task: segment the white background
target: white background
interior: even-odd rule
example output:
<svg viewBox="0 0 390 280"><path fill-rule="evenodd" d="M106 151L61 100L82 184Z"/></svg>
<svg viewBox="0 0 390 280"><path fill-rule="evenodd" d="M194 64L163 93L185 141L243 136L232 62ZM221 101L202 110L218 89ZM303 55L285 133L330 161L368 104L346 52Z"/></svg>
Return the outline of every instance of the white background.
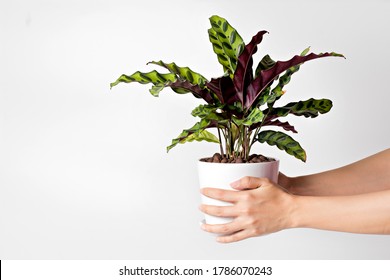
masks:
<svg viewBox="0 0 390 280"><path fill-rule="evenodd" d="M165 148L183 129L192 126L196 121L189 113L200 102L189 95L177 96L167 88L157 99L148 94L148 87L136 84L116 86L111 92L108 85L121 74L153 69L145 63L152 60L174 61L181 66L187 66L209 78L221 75L222 70L208 40L209 17L214 14L227 18L247 43L258 30L268 30L255 61L268 52L274 59L287 60L310 45L314 52L336 51L344 54L348 59L326 58L308 62L294 75L280 104L312 98L329 98L335 103L331 113L315 119L289 118L299 132L295 137L307 151L309 161L302 163L273 147L259 146L253 151L281 158L281 170L292 177L342 166L389 147L390 136L388 123L390 46L390 3L384 0L348 1L208 1L204 0L146 1L43 1L0 1L0 259L364 259L390 258L390 236L348 234L305 229L290 230L229 245L217 244L213 237L201 231L196 166L197 159L214 153L219 147L209 143L192 143L178 146L166 155Z"/></svg>

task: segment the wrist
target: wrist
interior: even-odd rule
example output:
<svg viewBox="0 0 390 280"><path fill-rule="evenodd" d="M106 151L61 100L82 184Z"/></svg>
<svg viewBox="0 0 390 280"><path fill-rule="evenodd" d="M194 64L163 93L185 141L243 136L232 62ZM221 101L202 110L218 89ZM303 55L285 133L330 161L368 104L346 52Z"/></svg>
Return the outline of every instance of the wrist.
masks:
<svg viewBox="0 0 390 280"><path fill-rule="evenodd" d="M305 212L309 211L311 210L306 209L307 203L308 205L307 200L311 198L306 196L292 195L292 200L291 207L289 213L289 228L300 228L307 227L307 224Z"/></svg>
<svg viewBox="0 0 390 280"><path fill-rule="evenodd" d="M311 191L310 186L305 183L305 181L304 177L300 176L296 177L292 177L288 178L288 185L287 190L291 193L295 195L302 196L310 195L311 193Z"/></svg>
<svg viewBox="0 0 390 280"><path fill-rule="evenodd" d="M282 187L284 189L290 193L294 193L292 191L292 180L293 178L287 176L281 173L279 173L278 181L278 185Z"/></svg>

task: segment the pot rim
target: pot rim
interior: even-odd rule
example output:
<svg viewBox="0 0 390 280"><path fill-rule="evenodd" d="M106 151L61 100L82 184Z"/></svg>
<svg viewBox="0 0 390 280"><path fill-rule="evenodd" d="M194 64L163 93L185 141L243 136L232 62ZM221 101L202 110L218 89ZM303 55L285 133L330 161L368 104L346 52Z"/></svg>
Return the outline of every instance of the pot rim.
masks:
<svg viewBox="0 0 390 280"><path fill-rule="evenodd" d="M268 156L266 157L274 160L272 161L264 162L260 162L252 163L254 162L238 163L227 163L213 162L209 162L203 161L201 160L205 158L201 158L197 160L198 163L211 164L222 164L231 166L232 165L248 165L261 164L259 165L265 164L269 164L277 162L280 162L280 159L273 157L268 157Z"/></svg>

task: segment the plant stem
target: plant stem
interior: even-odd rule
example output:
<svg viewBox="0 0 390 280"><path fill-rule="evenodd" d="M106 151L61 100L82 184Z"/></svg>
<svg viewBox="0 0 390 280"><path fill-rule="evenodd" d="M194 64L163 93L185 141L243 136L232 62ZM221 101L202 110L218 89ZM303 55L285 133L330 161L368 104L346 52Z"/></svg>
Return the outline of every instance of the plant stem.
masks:
<svg viewBox="0 0 390 280"><path fill-rule="evenodd" d="M245 132L245 127L243 124L240 128L241 134L240 141L241 139L240 143L241 142L240 144L242 148L241 155L241 156L244 160L246 155L245 141L246 137Z"/></svg>
<svg viewBox="0 0 390 280"><path fill-rule="evenodd" d="M239 137L237 141L234 149L237 155L238 153L239 155L240 150L240 146L241 146L242 141L241 137L242 139L242 134L240 128L239 129Z"/></svg>
<svg viewBox="0 0 390 280"><path fill-rule="evenodd" d="M224 133L225 145L226 155L229 160L230 157L228 145L228 138L229 136L226 128L223 132Z"/></svg>
<svg viewBox="0 0 390 280"><path fill-rule="evenodd" d="M219 142L221 155L223 158L224 154L222 142L220 130L219 126L217 129L218 131Z"/></svg>
<svg viewBox="0 0 390 280"><path fill-rule="evenodd" d="M245 135L244 144L244 156L245 160L248 160L250 152L250 148L249 144L250 140L250 135L249 128L246 126L244 126L244 137Z"/></svg>
<svg viewBox="0 0 390 280"><path fill-rule="evenodd" d="M262 128L264 121L268 116L269 113L273 107L273 106L275 102L275 101L267 107L269 107L269 109L266 115L264 116L262 121L259 127L257 128L256 129L255 133L252 139L251 143L249 147L251 148L254 143L255 143L256 137L260 131L261 127Z"/></svg>
<svg viewBox="0 0 390 280"><path fill-rule="evenodd" d="M234 143L232 127L232 121L229 121L229 132L228 130L229 134L229 153L233 158L235 157L234 152Z"/></svg>
<svg viewBox="0 0 390 280"><path fill-rule="evenodd" d="M253 136L252 140L249 146L251 148L255 142L257 134L259 133L261 126L257 128L254 135Z"/></svg>

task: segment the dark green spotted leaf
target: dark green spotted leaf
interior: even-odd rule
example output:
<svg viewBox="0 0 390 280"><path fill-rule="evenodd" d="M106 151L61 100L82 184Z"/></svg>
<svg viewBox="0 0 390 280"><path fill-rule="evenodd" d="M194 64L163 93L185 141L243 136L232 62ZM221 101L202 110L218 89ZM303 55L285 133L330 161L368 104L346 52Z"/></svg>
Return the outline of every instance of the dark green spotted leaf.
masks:
<svg viewBox="0 0 390 280"><path fill-rule="evenodd" d="M262 121L264 116L263 111L258 108L254 108L251 112L244 120L242 124L246 126L250 126L256 123L258 123Z"/></svg>
<svg viewBox="0 0 390 280"><path fill-rule="evenodd" d="M197 142L204 141L205 141L213 143L219 143L219 141L217 137L213 134L206 130L202 130L204 131L199 131L192 134L187 137L179 142L181 144L188 142L199 141Z"/></svg>
<svg viewBox="0 0 390 280"><path fill-rule="evenodd" d="M217 137L211 133L205 130L208 128L217 126L212 122L204 120L201 120L201 121L197 123L192 127L189 129L183 130L182 132L177 138L173 139L171 145L167 147L167 152L168 152L174 147L178 144L182 144L187 142L191 142L195 140L198 141L204 141L216 143L220 143Z"/></svg>
<svg viewBox="0 0 390 280"><path fill-rule="evenodd" d="M207 104L208 105L200 105L195 108L192 112L192 116L197 117L210 121L212 120L220 122L224 122L227 119L221 113L217 112L221 107Z"/></svg>
<svg viewBox="0 0 390 280"><path fill-rule="evenodd" d="M209 37L209 39L212 44L214 52L217 54L217 58L219 62L223 67L223 71L225 72L232 73L230 67L231 67L229 58L226 54L222 46L222 44L219 40L216 32L214 29L210 28L208 31Z"/></svg>
<svg viewBox="0 0 390 280"><path fill-rule="evenodd" d="M268 55L267 55L262 58L262 59L259 63L255 71L255 77L257 77L260 71L266 70L274 66L276 62Z"/></svg>
<svg viewBox="0 0 390 280"><path fill-rule="evenodd" d="M116 81L110 84L111 88L115 86L120 83L126 83L137 82L142 84L146 84L151 83L155 85L160 84L164 84L168 82L173 82L177 80L176 75L171 73L165 74L160 73L154 70L154 71L149 72L147 73L143 73L139 71L136 72L131 75L126 75L124 74L119 77Z"/></svg>
<svg viewBox="0 0 390 280"><path fill-rule="evenodd" d="M217 54L219 62L224 66L224 70L229 72L229 74L233 74L235 70L237 65L237 61L238 57L244 49L245 45L242 38L234 28L223 18L215 15L210 18L210 22L212 27L209 31L209 35L210 41L213 45L214 52Z"/></svg>
<svg viewBox="0 0 390 280"><path fill-rule="evenodd" d="M158 85L153 85L151 89L149 91L153 96L158 97L160 92L166 87L165 84L156 84Z"/></svg>
<svg viewBox="0 0 390 280"><path fill-rule="evenodd" d="M252 107L259 107L263 105L267 102L271 95L270 94L271 90L271 86L268 86L267 88L263 90L261 94L256 100Z"/></svg>
<svg viewBox="0 0 390 280"><path fill-rule="evenodd" d="M202 88L204 88L206 83L208 82L206 78L200 74L193 71L188 67L181 67L177 66L174 62L170 63L164 63L164 62L160 60L161 61L154 61L147 63L149 64L153 64L161 66L167 69L172 73L176 75L179 79L183 80L187 80L189 82L194 85L198 85Z"/></svg>
<svg viewBox="0 0 390 280"><path fill-rule="evenodd" d="M293 138L286 134L282 132L278 132L269 130L265 131L263 131L259 133L256 139L258 141L261 143L265 142L272 146L274 145L278 147L280 150L285 150L288 154L292 155L298 159L302 160L304 163L306 160L306 153L299 143L293 139Z"/></svg>
<svg viewBox="0 0 390 280"><path fill-rule="evenodd" d="M270 116L276 115L280 117L284 117L289 114L293 114L297 116L301 116L313 118L317 117L320 114L324 114L330 111L333 105L331 100L327 99L321 99L317 100L312 98L305 101L293 102L289 103L285 106L276 108L272 108L269 114Z"/></svg>

